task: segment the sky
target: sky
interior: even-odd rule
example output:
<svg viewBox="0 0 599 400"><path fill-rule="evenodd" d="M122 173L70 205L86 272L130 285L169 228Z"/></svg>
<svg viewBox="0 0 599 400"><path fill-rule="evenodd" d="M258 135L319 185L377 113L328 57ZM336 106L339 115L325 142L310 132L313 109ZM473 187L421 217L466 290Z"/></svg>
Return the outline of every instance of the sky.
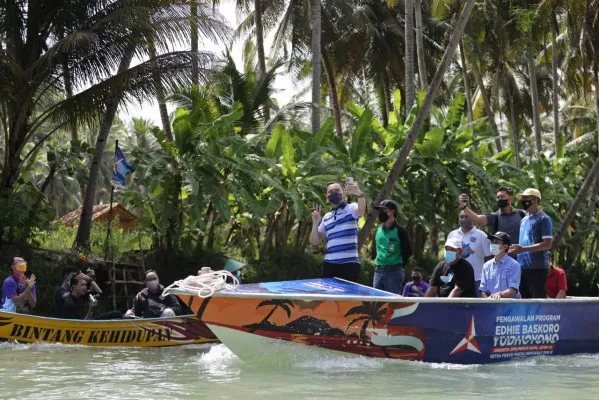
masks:
<svg viewBox="0 0 599 400"><path fill-rule="evenodd" d="M132 117L139 117L153 121L156 125L160 125L160 117L157 103L154 101L141 104L135 103L131 103L125 108L118 111L121 118L125 123L129 123ZM289 76L281 68L281 72L278 74L274 84L275 95L274 96L279 104L283 105L290 101L293 96L297 91ZM230 1L226 1L219 4L219 11L225 18L232 29L236 29L242 16L237 15L234 2ZM206 40L201 40L199 45L204 47L199 50L205 50L213 52L218 56L222 55L226 49L224 45L220 45ZM235 44L231 52L234 60L239 69L242 67L243 52L242 51L243 39L239 39ZM271 41L271 37L266 37L265 42L265 51L268 58ZM173 107L168 107L169 114L173 112Z"/></svg>

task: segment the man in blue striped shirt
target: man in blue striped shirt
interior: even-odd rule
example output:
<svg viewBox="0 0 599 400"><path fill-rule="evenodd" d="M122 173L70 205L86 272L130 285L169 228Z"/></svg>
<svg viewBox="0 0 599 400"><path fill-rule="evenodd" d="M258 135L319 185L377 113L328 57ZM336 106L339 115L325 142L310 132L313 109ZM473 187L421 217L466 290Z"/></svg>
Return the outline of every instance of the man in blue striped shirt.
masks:
<svg viewBox="0 0 599 400"><path fill-rule="evenodd" d="M316 205L312 214L313 224L310 239L312 245L317 246L325 239L327 247L323 265L322 278L336 277L354 282L358 281L360 269L360 262L358 254L358 221L364 213L366 208L366 202L356 182L349 178L345 191L339 182L328 182L327 187L327 200L332 206L332 210L328 212L321 218L321 207ZM357 203L346 203L343 199L344 194L353 195L358 197Z"/></svg>

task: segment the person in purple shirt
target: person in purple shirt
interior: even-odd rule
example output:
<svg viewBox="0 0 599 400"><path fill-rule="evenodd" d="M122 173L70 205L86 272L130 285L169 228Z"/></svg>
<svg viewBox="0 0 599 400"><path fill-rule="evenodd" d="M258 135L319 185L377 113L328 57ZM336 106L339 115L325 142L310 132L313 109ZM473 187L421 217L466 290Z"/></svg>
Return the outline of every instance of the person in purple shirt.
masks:
<svg viewBox="0 0 599 400"><path fill-rule="evenodd" d="M402 296L407 297L423 297L427 290L429 286L423 279L422 271L418 268L414 268L411 273L412 281L408 282L403 289Z"/></svg>
<svg viewBox="0 0 599 400"><path fill-rule="evenodd" d="M35 287L36 279L33 273L28 279L25 275L27 268L27 263L22 257L15 257L11 263L12 275L5 279L2 286L2 295L0 303L0 309L3 311L21 313L30 313L36 304L36 291Z"/></svg>

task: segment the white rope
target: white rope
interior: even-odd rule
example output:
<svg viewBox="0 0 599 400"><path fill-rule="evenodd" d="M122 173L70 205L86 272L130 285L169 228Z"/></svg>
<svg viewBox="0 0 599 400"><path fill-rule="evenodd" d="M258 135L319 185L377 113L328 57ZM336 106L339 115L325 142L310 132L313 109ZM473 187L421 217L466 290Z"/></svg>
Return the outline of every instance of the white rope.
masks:
<svg viewBox="0 0 599 400"><path fill-rule="evenodd" d="M164 289L163 295L171 294L170 293L169 289L174 288L178 289L179 292L184 290L188 294L204 298L210 297L216 292L224 289L231 290L235 290L239 284L239 280L231 273L225 270L213 271L208 267L203 267L198 271L198 275L194 276L189 276L185 279L176 281ZM228 278L232 279L232 283L227 283Z"/></svg>

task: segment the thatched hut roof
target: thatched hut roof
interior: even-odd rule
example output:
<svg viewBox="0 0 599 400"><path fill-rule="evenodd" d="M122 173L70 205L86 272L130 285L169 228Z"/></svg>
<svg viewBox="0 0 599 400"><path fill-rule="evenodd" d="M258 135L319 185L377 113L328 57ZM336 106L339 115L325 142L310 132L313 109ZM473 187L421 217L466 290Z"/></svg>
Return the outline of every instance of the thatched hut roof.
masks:
<svg viewBox="0 0 599 400"><path fill-rule="evenodd" d="M126 209L118 203L112 203L112 211L110 211L110 204L106 204L94 205L92 213L92 221L97 222L108 222L111 217L118 227L126 231L129 231L138 227L140 223L140 219L134 214ZM71 212L65 215L58 220L68 226L74 226L78 224L82 212L82 208Z"/></svg>

